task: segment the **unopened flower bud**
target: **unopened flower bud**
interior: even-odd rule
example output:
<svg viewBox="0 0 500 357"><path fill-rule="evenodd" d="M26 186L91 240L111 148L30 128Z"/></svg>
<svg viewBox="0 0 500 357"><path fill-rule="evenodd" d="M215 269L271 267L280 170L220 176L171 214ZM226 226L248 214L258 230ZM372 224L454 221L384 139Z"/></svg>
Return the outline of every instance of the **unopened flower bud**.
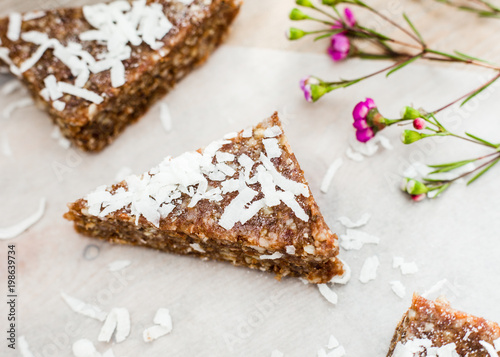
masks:
<svg viewBox="0 0 500 357"><path fill-rule="evenodd" d="M406 107L402 109L401 114L402 119L415 119L421 117L422 115L419 111L411 107L407 106Z"/></svg>
<svg viewBox="0 0 500 357"><path fill-rule="evenodd" d="M421 182L414 179L409 179L406 185L406 192L410 194L411 195L418 195L427 193L429 189L428 188L425 184Z"/></svg>
<svg viewBox="0 0 500 357"><path fill-rule="evenodd" d="M309 18L309 16L300 10L296 8L293 8L289 15L290 20L296 20L294 21L304 20Z"/></svg>
<svg viewBox="0 0 500 357"><path fill-rule="evenodd" d="M422 118L415 118L413 122L413 127L417 130L421 130L425 129L426 125L426 121Z"/></svg>
<svg viewBox="0 0 500 357"><path fill-rule="evenodd" d="M424 194L412 195L411 196L412 200L416 202L422 201L424 198L425 200L426 194L422 193Z"/></svg>
<svg viewBox="0 0 500 357"><path fill-rule="evenodd" d="M404 192L406 192L408 182L412 179L409 178L403 178L403 180L401 182L400 189Z"/></svg>
<svg viewBox="0 0 500 357"><path fill-rule="evenodd" d="M411 130L404 130L402 134L401 139L404 144L410 144L415 142L425 137L424 135L418 132Z"/></svg>
<svg viewBox="0 0 500 357"><path fill-rule="evenodd" d="M307 34L306 32L300 29L296 28L289 28L289 29L286 34L287 38L290 40L296 40L301 38Z"/></svg>
<svg viewBox="0 0 500 357"><path fill-rule="evenodd" d="M302 6L306 7L310 7L313 8L314 6L310 0L296 0L296 4Z"/></svg>

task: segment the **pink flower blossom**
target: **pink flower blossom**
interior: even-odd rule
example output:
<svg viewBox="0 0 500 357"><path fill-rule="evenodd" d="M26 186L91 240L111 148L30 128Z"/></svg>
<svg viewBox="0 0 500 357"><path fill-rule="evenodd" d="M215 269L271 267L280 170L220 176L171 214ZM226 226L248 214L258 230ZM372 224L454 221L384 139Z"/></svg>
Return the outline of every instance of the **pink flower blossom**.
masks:
<svg viewBox="0 0 500 357"><path fill-rule="evenodd" d="M359 128L356 132L356 137L358 141L363 142L363 143L368 141L373 138L375 134L374 133L372 129L372 128L367 127L369 128L359 130Z"/></svg>
<svg viewBox="0 0 500 357"><path fill-rule="evenodd" d="M416 195L411 195L412 200L416 202L419 202L423 200L424 198L425 200L426 194L424 193Z"/></svg>
<svg viewBox="0 0 500 357"><path fill-rule="evenodd" d="M422 118L415 118L413 122L413 127L417 130L421 130L425 128L426 126L426 121Z"/></svg>
<svg viewBox="0 0 500 357"><path fill-rule="evenodd" d="M344 33L339 33L333 36L332 36L330 45L327 50L327 51L331 58L335 61L340 61L344 59L348 56L350 48L350 40Z"/></svg>

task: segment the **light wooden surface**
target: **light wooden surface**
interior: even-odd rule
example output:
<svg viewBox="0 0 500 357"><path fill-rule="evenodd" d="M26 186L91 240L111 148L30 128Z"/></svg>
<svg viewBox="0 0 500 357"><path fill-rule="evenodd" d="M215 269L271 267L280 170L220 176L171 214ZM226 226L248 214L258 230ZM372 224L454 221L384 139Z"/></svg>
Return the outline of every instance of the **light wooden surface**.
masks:
<svg viewBox="0 0 500 357"><path fill-rule="evenodd" d="M49 200L44 218L25 233L0 245L0 264L5 264L6 244L15 243L18 251L19 305L19 335L25 335L36 357L71 356L71 344L81 337L95 341L102 323L73 313L61 300L60 291L100 306L105 312L116 306L129 308L133 325L130 337L121 344L95 343L101 353L112 345L116 356L270 356L273 349L279 349L287 356L315 356L333 333L345 347L349 357L385 357L395 325L409 305L412 291L423 292L444 277L453 284L441 289L456 307L500 322L500 293L498 180L493 171L469 188L459 184L438 200L413 204L398 191L398 178L411 161L449 161L478 153L455 141L430 141L408 147L398 143L400 128L392 128L385 133L395 146L393 151L380 150L376 155L358 164L343 155L353 138L350 113L355 102L371 95L388 116L394 116L404 104L440 106L478 83L480 73L415 66L413 70L400 72L386 80L379 77L337 93L313 105L305 102L296 82L303 74L314 73L335 78L373 71L381 64L361 61L333 64L324 53L325 43L289 42L282 35L290 24L286 17L293 1L277 0L247 0L226 43L204 65L186 78L164 99L172 113L173 131L165 134L160 123L158 105L99 155L89 155L73 149L65 150L51 138L52 126L46 114L32 107L18 110L0 128L10 141L13 157L0 157L0 228L22 219L35 209L41 196ZM354 272L351 283L334 287L340 298L337 306L330 305L313 285L304 285L296 279L274 280L271 275L215 262L208 262L142 249L109 245L78 235L62 217L66 204L100 185L112 183L117 171L127 165L135 174L148 170L164 157L200 147L230 131L240 130L277 110L281 112L288 137L328 224L341 235L345 231L336 218L345 215L355 220L367 211L373 218L362 230L380 236L382 244L365 246L361 251L340 252ZM499 52L495 36L500 20L477 20L474 16L451 10L427 0L406 2L393 16L408 12L433 44L444 50L456 49L495 60ZM497 86L488 95L460 110L451 110L444 120L458 130L467 129L498 142ZM142 341L141 332L152 324L153 315L159 307L170 308L174 326L173 333L148 345ZM55 1L0 0L2 13L65 5ZM382 262L376 280L363 285L358 279L363 260L376 254ZM326 195L319 192L321 180L331 162L341 157L345 160ZM403 276L391 266L393 256L400 256L419 265L419 274ZM400 279L408 290L404 300L393 295L388 282ZM132 265L117 274L109 272L106 264L121 259L131 260ZM19 93L0 97L0 109L23 95ZM6 331L5 303L0 304L0 331ZM19 356L18 351L7 351L4 342L0 343L0 356ZM4 267L0 271L0 290L5 288ZM0 84L12 78L1 75ZM372 3L388 6L383 0Z"/></svg>

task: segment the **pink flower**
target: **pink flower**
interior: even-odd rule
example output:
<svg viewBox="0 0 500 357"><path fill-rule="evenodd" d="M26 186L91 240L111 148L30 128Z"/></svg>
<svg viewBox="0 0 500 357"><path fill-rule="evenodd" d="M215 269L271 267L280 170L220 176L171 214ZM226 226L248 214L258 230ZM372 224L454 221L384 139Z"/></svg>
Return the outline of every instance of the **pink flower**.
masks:
<svg viewBox="0 0 500 357"><path fill-rule="evenodd" d="M413 122L413 127L417 130L421 130L425 128L426 126L426 121L422 118L415 118Z"/></svg>
<svg viewBox="0 0 500 357"><path fill-rule="evenodd" d="M309 76L305 77L300 80L300 87L304 94L306 101L310 102L314 101L312 99L312 94L311 85L315 84L319 84L319 82L316 78Z"/></svg>
<svg viewBox="0 0 500 357"><path fill-rule="evenodd" d="M335 61L340 61L344 59L348 56L350 48L350 43L349 39L344 33L339 33L331 37L331 43L327 50L327 51L331 58Z"/></svg>
<svg viewBox="0 0 500 357"><path fill-rule="evenodd" d="M373 128L367 127L369 128L359 130L359 128L356 132L356 136L357 140L364 143L368 141L373 138L375 134L372 129Z"/></svg>
<svg viewBox="0 0 500 357"><path fill-rule="evenodd" d="M346 24L350 27L352 27L356 24L356 20L354 15L352 11L348 8L345 8L344 13L344 20ZM342 29L343 27L341 22L340 21L336 21L336 23L330 28L335 29Z"/></svg>
<svg viewBox="0 0 500 357"><path fill-rule="evenodd" d="M345 20L347 24L351 27L352 27L356 24L356 20L354 15L352 11L350 9L346 7L344 11Z"/></svg>
<svg viewBox="0 0 500 357"><path fill-rule="evenodd" d="M412 200L416 202L422 201L424 198L425 200L426 194L424 193L416 195L411 195Z"/></svg>

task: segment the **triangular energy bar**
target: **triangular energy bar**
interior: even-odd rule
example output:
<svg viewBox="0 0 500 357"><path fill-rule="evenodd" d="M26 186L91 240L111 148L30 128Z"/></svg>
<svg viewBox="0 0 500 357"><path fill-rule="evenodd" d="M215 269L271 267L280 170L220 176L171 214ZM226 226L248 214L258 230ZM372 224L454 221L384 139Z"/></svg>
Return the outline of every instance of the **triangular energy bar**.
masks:
<svg viewBox="0 0 500 357"><path fill-rule="evenodd" d="M13 13L0 21L0 64L7 68L27 86L36 103L48 112L63 134L76 146L87 151L99 151L112 142L125 128L143 115L153 103L169 91L174 85L197 65L203 62L222 40L240 7L240 0L135 0L131 1L117 1L75 8L41 11L23 14Z"/></svg>
<svg viewBox="0 0 500 357"><path fill-rule="evenodd" d="M117 243L145 246L169 252L225 261L238 265L273 272L280 278L284 276L302 277L313 283L326 283L334 276L343 274L343 265L337 257L339 249L336 235L331 232L318 208L298 163L288 144L278 117L276 113L255 127L230 135L195 152L188 152L175 158L167 158L158 166L139 176L130 176L120 183L110 187L102 186L82 199L71 204L65 218L73 221L77 231L86 235Z"/></svg>

